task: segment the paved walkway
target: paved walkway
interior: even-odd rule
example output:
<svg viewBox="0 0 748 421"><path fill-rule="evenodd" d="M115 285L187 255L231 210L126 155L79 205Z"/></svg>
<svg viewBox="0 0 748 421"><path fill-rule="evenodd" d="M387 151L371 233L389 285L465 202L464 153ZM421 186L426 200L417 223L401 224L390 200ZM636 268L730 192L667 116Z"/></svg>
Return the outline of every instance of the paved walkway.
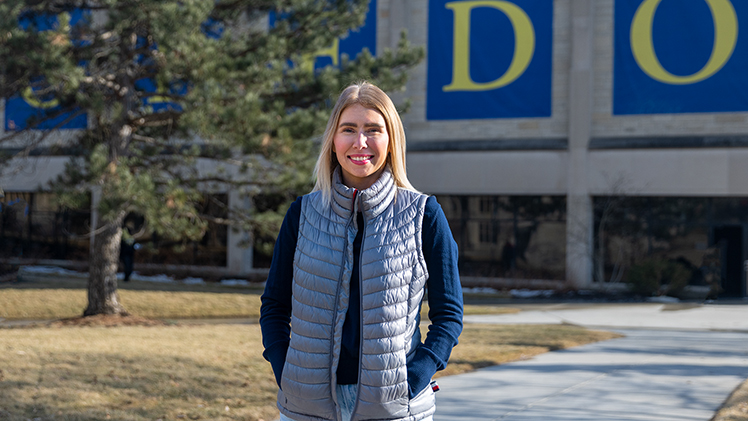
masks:
<svg viewBox="0 0 748 421"><path fill-rule="evenodd" d="M599 421L638 420L660 421L709 420L733 390L748 377L748 305L710 305L687 308L657 304L635 304L631 305L603 305L580 308L573 306L549 306L512 315L488 316L466 316L466 323L568 323L617 331L626 337L561 351L546 353L531 359L439 379L441 390L437 395L437 411L434 421L485 420Z"/></svg>

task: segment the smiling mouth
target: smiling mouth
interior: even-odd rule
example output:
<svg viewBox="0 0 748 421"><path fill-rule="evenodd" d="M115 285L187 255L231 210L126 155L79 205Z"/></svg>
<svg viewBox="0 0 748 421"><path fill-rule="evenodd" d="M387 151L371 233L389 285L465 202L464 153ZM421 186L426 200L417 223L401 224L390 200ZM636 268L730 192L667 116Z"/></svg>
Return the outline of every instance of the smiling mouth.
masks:
<svg viewBox="0 0 748 421"><path fill-rule="evenodd" d="M364 164L368 163L372 160L374 156L372 155L365 155L361 156L350 156L348 157L353 163L358 164Z"/></svg>

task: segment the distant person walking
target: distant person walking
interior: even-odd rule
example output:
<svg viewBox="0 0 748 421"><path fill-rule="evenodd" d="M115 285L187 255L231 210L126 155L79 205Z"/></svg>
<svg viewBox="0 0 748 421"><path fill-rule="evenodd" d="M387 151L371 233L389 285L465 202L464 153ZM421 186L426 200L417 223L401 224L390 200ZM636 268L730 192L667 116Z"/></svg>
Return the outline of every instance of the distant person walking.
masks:
<svg viewBox="0 0 748 421"><path fill-rule="evenodd" d="M516 266L516 250L514 246L511 242L507 240L504 245L502 249L502 264L504 268L505 274L513 272Z"/></svg>
<svg viewBox="0 0 748 421"><path fill-rule="evenodd" d="M457 267L457 249L443 211L435 199L414 191L405 172L405 138L402 122L389 96L369 82L348 86L339 97L328 122L315 171L317 181L313 192L297 199L288 210L278 236L262 302L260 322L263 336L264 356L271 364L279 386L278 405L282 420L306 421L317 420L431 420L435 409L434 391L430 385L433 374L445 368L462 328L462 295ZM419 327L421 302L427 287L430 327L423 343Z"/></svg>
<svg viewBox="0 0 748 421"><path fill-rule="evenodd" d="M121 241L120 248L120 258L122 262L123 266L124 274L124 281L127 282L130 280L134 267L134 253L137 248L137 244L132 236L128 236L128 238ZM127 230L129 234L132 234L131 230L128 226Z"/></svg>

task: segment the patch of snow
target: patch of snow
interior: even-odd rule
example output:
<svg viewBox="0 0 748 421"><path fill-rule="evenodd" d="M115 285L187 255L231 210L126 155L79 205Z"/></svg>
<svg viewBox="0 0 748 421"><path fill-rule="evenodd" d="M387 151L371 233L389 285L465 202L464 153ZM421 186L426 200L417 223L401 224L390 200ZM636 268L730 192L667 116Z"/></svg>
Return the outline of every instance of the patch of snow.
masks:
<svg viewBox="0 0 748 421"><path fill-rule="evenodd" d="M500 292L499 291L493 288L487 287L475 287L473 288L463 288L463 293L478 294L497 294Z"/></svg>
<svg viewBox="0 0 748 421"><path fill-rule="evenodd" d="M645 300L649 302L660 303L677 303L681 301L677 298L668 296L658 296L656 297L649 297Z"/></svg>
<svg viewBox="0 0 748 421"><path fill-rule="evenodd" d="M168 283L172 283L176 281L173 278L167 275L163 275L146 276L137 274L137 272L133 272L132 277L131 275L131 280L135 280L145 282Z"/></svg>
<svg viewBox="0 0 748 421"><path fill-rule="evenodd" d="M58 267L48 266L24 266L19 269L19 272L42 274L60 275L81 274L78 272Z"/></svg>
<svg viewBox="0 0 748 421"><path fill-rule="evenodd" d="M221 286L222 285L229 286L247 286L251 285L250 282L244 279L224 279L220 281Z"/></svg>
<svg viewBox="0 0 748 421"><path fill-rule="evenodd" d="M514 289L510 291L510 295L514 298L532 298L545 297L545 298L553 296L556 292L553 290L540 290L518 289Z"/></svg>
<svg viewBox="0 0 748 421"><path fill-rule="evenodd" d="M142 275L135 271L131 274L130 281L162 283L180 283L190 285L208 285L204 278L190 277L178 280L169 275L164 274L152 275ZM24 266L19 269L19 273L25 272L31 274L62 276L89 276L84 272L79 272L58 267L48 266ZM264 283L252 283L244 279L223 279L218 284L224 286L255 286L264 287ZM124 282L124 273L118 272L116 275L119 282Z"/></svg>
<svg viewBox="0 0 748 421"><path fill-rule="evenodd" d="M205 284L205 281L201 278L200 278L189 277L182 280L181 281L182 283L192 285L201 285Z"/></svg>

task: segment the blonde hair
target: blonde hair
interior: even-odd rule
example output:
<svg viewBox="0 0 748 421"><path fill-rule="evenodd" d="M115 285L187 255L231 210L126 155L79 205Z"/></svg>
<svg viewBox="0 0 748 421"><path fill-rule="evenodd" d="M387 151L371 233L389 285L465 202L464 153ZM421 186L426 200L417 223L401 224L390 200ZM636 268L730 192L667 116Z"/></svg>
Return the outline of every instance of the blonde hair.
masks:
<svg viewBox="0 0 748 421"><path fill-rule="evenodd" d="M405 161L406 149L406 140L403 125L398 112L389 96L378 87L368 82L360 82L346 87L340 95L333 109L324 133L320 153L314 171L316 182L313 191L322 191L325 202L329 203L332 193L332 181L334 170L339 164L333 149L333 140L341 115L345 109L353 105L359 104L364 107L380 112L384 118L387 132L389 136L388 153L386 162L390 167L396 186L416 191L407 178Z"/></svg>

